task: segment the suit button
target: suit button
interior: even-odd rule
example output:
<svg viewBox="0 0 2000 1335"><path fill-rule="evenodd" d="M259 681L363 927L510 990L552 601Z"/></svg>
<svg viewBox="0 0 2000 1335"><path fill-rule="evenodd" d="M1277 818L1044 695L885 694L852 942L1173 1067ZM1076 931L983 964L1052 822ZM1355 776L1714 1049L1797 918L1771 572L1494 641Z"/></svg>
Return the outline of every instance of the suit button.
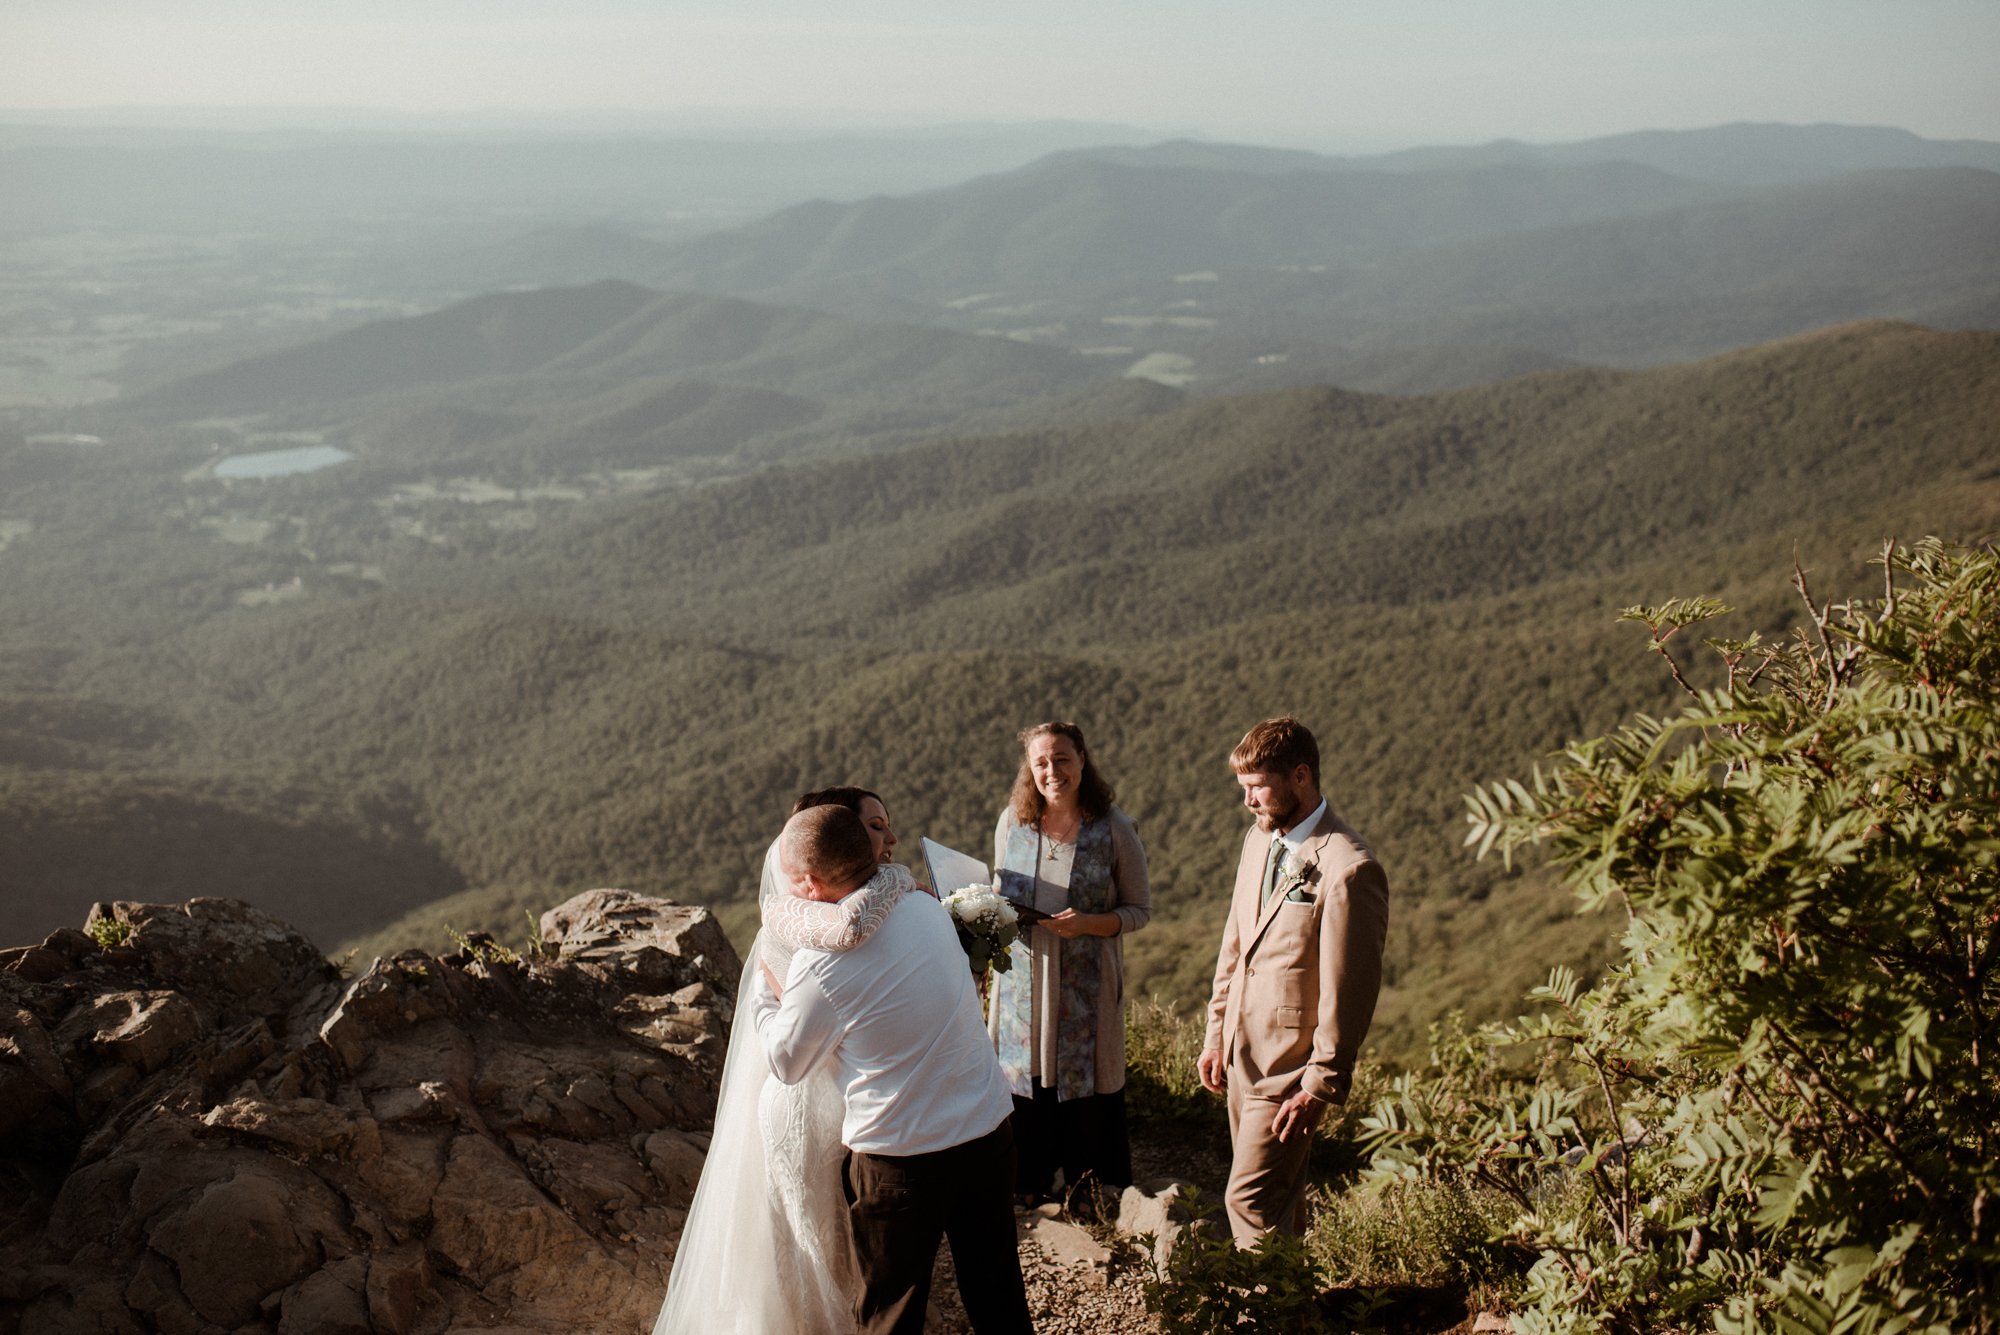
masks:
<svg viewBox="0 0 2000 1335"><path fill-rule="evenodd" d="M1253 977L1255 976L1255 972L1254 968L1246 968L1246 976Z"/></svg>

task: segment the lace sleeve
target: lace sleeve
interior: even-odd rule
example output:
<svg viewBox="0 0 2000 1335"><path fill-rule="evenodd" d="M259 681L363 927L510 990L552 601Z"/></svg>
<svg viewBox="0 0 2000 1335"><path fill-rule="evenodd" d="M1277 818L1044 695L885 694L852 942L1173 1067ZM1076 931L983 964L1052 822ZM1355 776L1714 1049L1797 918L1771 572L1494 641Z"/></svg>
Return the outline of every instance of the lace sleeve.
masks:
<svg viewBox="0 0 2000 1335"><path fill-rule="evenodd" d="M765 900L763 907L763 924L788 950L809 949L838 953L851 950L869 938L879 928L905 892L915 887L909 871L892 863L883 867L862 889L833 904L810 900L781 892Z"/></svg>

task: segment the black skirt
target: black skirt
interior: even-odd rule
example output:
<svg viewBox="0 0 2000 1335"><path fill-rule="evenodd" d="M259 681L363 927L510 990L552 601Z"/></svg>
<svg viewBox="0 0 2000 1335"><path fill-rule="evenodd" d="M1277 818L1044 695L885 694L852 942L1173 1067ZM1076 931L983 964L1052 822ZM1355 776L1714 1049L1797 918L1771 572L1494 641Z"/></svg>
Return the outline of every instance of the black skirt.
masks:
<svg viewBox="0 0 2000 1335"><path fill-rule="evenodd" d="M1022 1195L1053 1197L1057 1170L1061 1169L1065 1194L1088 1176L1102 1186L1116 1191L1132 1183L1131 1160L1123 1091L1059 1101L1055 1088L1036 1085L1034 1099L1013 1097L1016 1156L1016 1193Z"/></svg>

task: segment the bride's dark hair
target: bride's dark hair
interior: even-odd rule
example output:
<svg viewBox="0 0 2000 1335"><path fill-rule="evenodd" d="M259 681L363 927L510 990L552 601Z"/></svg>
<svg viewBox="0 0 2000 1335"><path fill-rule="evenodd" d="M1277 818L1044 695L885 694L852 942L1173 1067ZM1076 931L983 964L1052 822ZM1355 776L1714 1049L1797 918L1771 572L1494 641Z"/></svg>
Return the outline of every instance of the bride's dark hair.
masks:
<svg viewBox="0 0 2000 1335"><path fill-rule="evenodd" d="M1073 722L1049 721L1025 729L1018 735L1024 754L1010 794L1009 804L1017 822L1023 825L1038 825L1047 802L1036 786L1026 754L1027 745L1038 736L1051 735L1064 737L1072 743L1082 760L1082 775L1078 787L1078 803L1084 818L1094 820L1107 816L1115 799L1114 790L1096 768L1079 726Z"/></svg>
<svg viewBox="0 0 2000 1335"><path fill-rule="evenodd" d="M835 805L844 807L858 816L862 800L872 798L880 803L886 812L886 803L876 792L855 786L835 786L804 793L796 800L790 814L795 815L809 808L826 805Z"/></svg>

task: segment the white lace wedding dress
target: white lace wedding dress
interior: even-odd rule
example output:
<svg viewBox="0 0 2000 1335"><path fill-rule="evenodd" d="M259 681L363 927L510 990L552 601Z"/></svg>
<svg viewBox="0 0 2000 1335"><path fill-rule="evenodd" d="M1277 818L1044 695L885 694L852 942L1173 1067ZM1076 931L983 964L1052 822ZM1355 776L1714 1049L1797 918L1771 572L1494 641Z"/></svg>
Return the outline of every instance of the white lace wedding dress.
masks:
<svg viewBox="0 0 2000 1335"><path fill-rule="evenodd" d="M830 1068L822 1068L792 1087L773 1079L749 1012L760 957L782 980L797 949L846 950L866 940L914 883L905 868L887 865L862 890L833 905L798 899L778 886L774 845L767 855L759 896L764 925L746 960L738 991L710 1148L671 1269L668 1292L653 1335L832 1335L853 1330L854 1279L840 1176L843 1098Z"/></svg>

